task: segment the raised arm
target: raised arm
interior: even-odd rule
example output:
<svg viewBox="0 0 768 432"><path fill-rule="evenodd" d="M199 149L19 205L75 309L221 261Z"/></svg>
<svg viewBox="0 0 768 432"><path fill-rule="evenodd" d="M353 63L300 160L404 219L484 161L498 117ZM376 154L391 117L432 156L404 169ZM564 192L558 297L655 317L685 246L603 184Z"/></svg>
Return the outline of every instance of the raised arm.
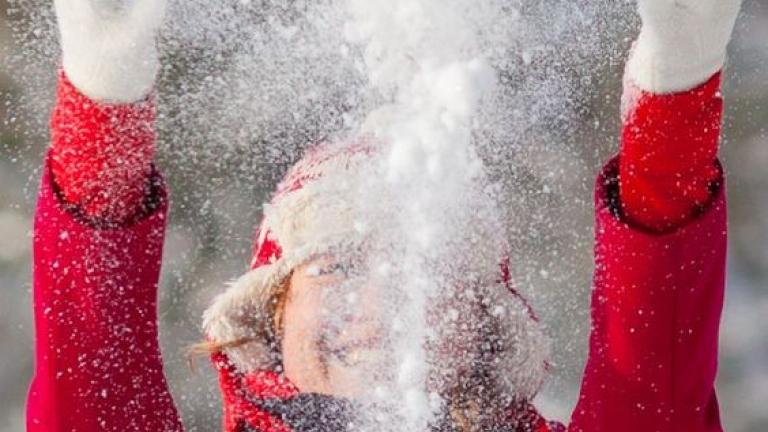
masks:
<svg viewBox="0 0 768 432"><path fill-rule="evenodd" d="M717 366L718 327L723 303L726 245L725 193L722 169L716 161L721 121L720 72L739 6L739 0L639 0L639 9L644 25L626 68L622 141L620 157L608 164L598 180L596 195L596 263L592 301L592 327L589 353L580 395L569 430L590 432L611 431L664 431L709 432L722 431L714 385Z"/></svg>
<svg viewBox="0 0 768 432"><path fill-rule="evenodd" d="M30 387L27 405L27 431L180 431L182 427L164 378L158 342L156 299L165 223L166 201L163 181L151 166L154 142L154 103L150 95L158 67L154 37L162 16L163 2L159 0L55 0L55 7L61 33L63 64L51 125L52 145L45 162L36 211L34 237L35 374Z"/></svg>

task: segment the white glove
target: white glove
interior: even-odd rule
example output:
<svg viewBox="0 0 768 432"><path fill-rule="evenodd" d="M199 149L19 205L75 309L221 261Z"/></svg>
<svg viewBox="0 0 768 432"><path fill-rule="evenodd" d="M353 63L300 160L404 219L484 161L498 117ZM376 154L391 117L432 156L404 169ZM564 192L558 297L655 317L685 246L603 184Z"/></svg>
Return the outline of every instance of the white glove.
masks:
<svg viewBox="0 0 768 432"><path fill-rule="evenodd" d="M165 9L165 0L53 0L60 31L64 71L77 89L90 98L101 102L128 103L143 99L151 92L159 67L159 61L155 38L158 29L162 22Z"/></svg>
<svg viewBox="0 0 768 432"><path fill-rule="evenodd" d="M689 90L704 82L724 66L727 48L741 4L741 0L638 0L638 9L643 25L639 36L627 65L627 76L641 89L657 93L668 93Z"/></svg>

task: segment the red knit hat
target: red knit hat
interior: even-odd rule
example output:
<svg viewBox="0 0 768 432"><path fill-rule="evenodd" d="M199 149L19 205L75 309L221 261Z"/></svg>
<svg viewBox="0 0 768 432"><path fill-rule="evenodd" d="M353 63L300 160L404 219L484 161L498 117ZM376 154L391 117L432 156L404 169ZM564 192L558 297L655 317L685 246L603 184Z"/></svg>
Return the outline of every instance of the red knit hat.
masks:
<svg viewBox="0 0 768 432"><path fill-rule="evenodd" d="M242 373L278 369L280 359L262 331L271 323L270 306L278 289L294 269L312 257L340 246L353 246L362 239L355 220L367 216L356 214L352 202L359 186L352 181L374 159L372 155L381 152L382 145L370 139L340 145L321 145L311 148L299 162L292 167L279 185L271 202L264 207L264 216L258 230L249 271L232 283L226 291L218 296L204 314L204 329L209 339L219 343L247 340L252 341L233 348L226 348L224 352L235 367ZM525 301L519 295L512 295L496 273L489 276L482 295L491 302L510 346L498 363L499 376L495 379L514 395L529 398L536 393L546 373L546 365L549 355L549 343ZM489 263L484 268L498 268L498 257L488 257ZM508 271L502 266L502 281L508 282ZM472 256L488 256L478 251Z"/></svg>

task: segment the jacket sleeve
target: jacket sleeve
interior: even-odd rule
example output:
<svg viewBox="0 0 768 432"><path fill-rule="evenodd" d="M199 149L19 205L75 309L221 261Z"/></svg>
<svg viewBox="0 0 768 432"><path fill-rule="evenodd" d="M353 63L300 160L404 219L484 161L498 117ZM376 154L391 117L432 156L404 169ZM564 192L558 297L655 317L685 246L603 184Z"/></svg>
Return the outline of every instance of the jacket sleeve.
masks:
<svg viewBox="0 0 768 432"><path fill-rule="evenodd" d="M626 166L616 158L605 167L596 184L596 217L595 270L592 297L590 346L579 399L568 430L589 432L616 431L713 432L722 430L714 387L716 371L719 323L723 304L726 250L726 204L722 168L713 158L709 168L715 173L704 198L698 197L673 223L651 224L628 216L620 192L620 172ZM700 143L681 142L683 147L708 146L707 141L718 137L703 127L697 136L689 124L720 124L720 109L713 109L711 98L719 98L718 92L700 92L700 88L675 96L644 94L645 109L637 110L625 119L625 135L665 138L667 146L692 138ZM647 141L646 148L654 148Z"/></svg>
<svg viewBox="0 0 768 432"><path fill-rule="evenodd" d="M167 208L165 187L158 173L151 171L141 199L141 210L120 221L95 217L81 206L67 200L54 180L50 151L45 162L38 198L34 226L33 287L35 327L35 368L27 402L27 431L182 431L182 426L164 377L158 339L156 300ZM88 116L89 107L74 107L79 118L61 118L58 125L88 124L97 130L103 126L102 122L112 122L110 127L119 130L136 117ZM64 140L83 139L83 131L73 127L58 128L51 133ZM131 106L123 106L122 110L130 114ZM83 103L97 105L92 100Z"/></svg>
<svg viewBox="0 0 768 432"><path fill-rule="evenodd" d="M155 135L154 129L155 109L154 99L151 95L134 103L113 104L94 101L78 90L61 70L57 92L57 102L51 117L51 149L50 153L51 173L61 195L67 202L77 206L83 215L119 224L127 221L142 211L141 206L152 170Z"/></svg>
<svg viewBox="0 0 768 432"><path fill-rule="evenodd" d="M711 185L719 180L720 173L716 164L721 125L723 103L720 94L721 73L717 73L701 85L687 92L666 94L656 94L641 90L628 77L625 84L623 114L624 119L621 137L621 149L619 161L620 176L619 183L622 210L626 218L655 231L668 231L687 222L711 197Z"/></svg>

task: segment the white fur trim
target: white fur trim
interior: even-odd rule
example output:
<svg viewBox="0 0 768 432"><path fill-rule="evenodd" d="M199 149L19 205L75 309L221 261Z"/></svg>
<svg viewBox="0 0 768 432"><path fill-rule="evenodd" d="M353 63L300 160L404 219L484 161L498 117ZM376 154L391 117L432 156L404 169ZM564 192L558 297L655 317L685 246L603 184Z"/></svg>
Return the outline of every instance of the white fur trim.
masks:
<svg viewBox="0 0 768 432"><path fill-rule="evenodd" d="M656 93L671 93L689 90L703 83L723 67L726 56L726 50L740 8L741 0L639 0L639 10L643 23L643 27L632 51L626 70L628 77L641 89Z"/></svg>
<svg viewBox="0 0 768 432"><path fill-rule="evenodd" d="M156 32L162 21L165 8L165 0L135 0L128 2L113 0L54 0L55 8L59 26L64 70L70 80L83 94L96 101L110 103L129 103L144 99L151 91L160 66L155 42Z"/></svg>
<svg viewBox="0 0 768 432"><path fill-rule="evenodd" d="M349 201L349 186L342 183L344 179L323 178L325 179L311 183L281 199L278 203L265 206L263 227L269 229L273 236L277 239L283 250L291 254L305 255L302 250L313 245L336 245L361 235L354 230L355 220L354 210ZM317 199L318 195L323 197L322 201Z"/></svg>
<svg viewBox="0 0 768 432"><path fill-rule="evenodd" d="M254 340L234 348L227 348L225 352L234 365L244 373L262 369L275 369L278 360L272 356L275 349L266 345L264 337L259 331L268 327L271 317L268 316L269 304L273 292L290 272L293 267L288 260L279 260L276 263L249 271L229 285L226 291L215 298L211 306L204 312L203 327L207 336L215 342L230 342L245 339Z"/></svg>

